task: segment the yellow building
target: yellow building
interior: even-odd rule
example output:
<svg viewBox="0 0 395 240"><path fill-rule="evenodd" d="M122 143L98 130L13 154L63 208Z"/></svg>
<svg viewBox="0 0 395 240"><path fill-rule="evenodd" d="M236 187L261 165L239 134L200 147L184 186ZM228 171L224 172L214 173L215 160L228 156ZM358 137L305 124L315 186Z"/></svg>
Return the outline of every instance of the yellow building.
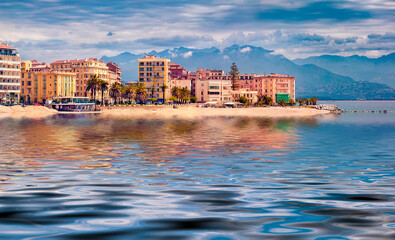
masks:
<svg viewBox="0 0 395 240"><path fill-rule="evenodd" d="M25 102L30 103L45 103L46 100L51 100L56 97L71 97L75 96L76 92L76 75L75 73L56 70L52 70L48 64L43 63L39 63L35 61L23 61L21 69L21 96Z"/></svg>
<svg viewBox="0 0 395 240"><path fill-rule="evenodd" d="M165 92L166 99L170 96L169 66L170 60L168 59L156 58L156 55L147 55L143 58L138 60L138 74L139 78L138 82L145 84L148 93L151 95L151 88L154 88L155 90L153 97L154 97L160 100L163 99L163 93L161 87L162 85L166 85L168 87Z"/></svg>
<svg viewBox="0 0 395 240"><path fill-rule="evenodd" d="M110 83L109 78L109 69L106 63L95 58L90 58L88 59L62 60L51 63L51 69L59 71L64 71L76 74L76 96L87 96L86 90L86 86L87 82L93 75L97 75L99 79L104 80ZM105 95L108 97L108 91Z"/></svg>

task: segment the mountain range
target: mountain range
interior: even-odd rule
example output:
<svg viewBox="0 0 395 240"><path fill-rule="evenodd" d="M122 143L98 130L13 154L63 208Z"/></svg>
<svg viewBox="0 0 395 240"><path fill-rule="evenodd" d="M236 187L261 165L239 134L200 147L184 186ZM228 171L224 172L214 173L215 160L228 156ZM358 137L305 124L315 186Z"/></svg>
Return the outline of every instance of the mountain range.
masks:
<svg viewBox="0 0 395 240"><path fill-rule="evenodd" d="M367 99L395 99L395 90L389 86L395 87L395 81L394 76L389 76L394 72L395 66L395 53L376 59L355 56L349 57L330 56L312 57L303 59L290 60L283 56L265 48L248 45L234 45L223 49L219 49L214 47L205 49L179 48L169 49L159 52L153 51L146 54L150 55L154 54L158 57L171 59L171 61L181 65L190 71L196 71L197 68L202 68L222 70L228 72L233 61L236 63L241 73L255 73L259 74L276 73L295 76L296 80L296 93L297 97L317 97L320 99L335 99L344 100ZM102 56L101 60L107 62L111 61L116 63L122 68L122 78L124 82L137 80L138 72L138 59L144 57L145 54L134 54L125 52L113 57ZM366 66L366 62L370 62L369 69L365 68L364 70L366 74L361 73L356 69L362 69ZM336 59L340 59L336 64ZM373 69L381 69L376 71Z"/></svg>

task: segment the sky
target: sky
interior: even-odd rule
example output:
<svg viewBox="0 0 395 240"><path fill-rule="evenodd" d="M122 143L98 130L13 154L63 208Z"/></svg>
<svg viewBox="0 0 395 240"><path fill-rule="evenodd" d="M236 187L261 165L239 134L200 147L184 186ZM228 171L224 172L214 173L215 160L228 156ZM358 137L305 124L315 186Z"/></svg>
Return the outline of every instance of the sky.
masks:
<svg viewBox="0 0 395 240"><path fill-rule="evenodd" d="M378 57L395 51L395 0L356 0L334 1L294 0L196 0L192 1L182 0L113 0L109 1L77 0L0 0L0 39L18 49L22 59L35 59L48 62L56 60L91 57L113 56L123 52L140 53L177 47L202 48L216 47L221 49L236 44L243 45L247 44L262 47L292 59L325 54L333 54L347 56L356 54L371 57Z"/></svg>

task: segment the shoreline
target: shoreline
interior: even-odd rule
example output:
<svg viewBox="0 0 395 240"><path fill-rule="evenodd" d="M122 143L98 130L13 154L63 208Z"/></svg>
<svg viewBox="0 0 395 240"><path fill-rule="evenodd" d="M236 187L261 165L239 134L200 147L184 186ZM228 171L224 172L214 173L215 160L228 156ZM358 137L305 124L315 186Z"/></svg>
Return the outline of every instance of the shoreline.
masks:
<svg viewBox="0 0 395 240"><path fill-rule="evenodd" d="M176 109L171 106L149 106L127 107L114 107L104 108L102 112L102 116L120 117L129 118L154 118L160 119L177 118L189 119L207 117L235 117L239 116L246 117L269 117L273 118L296 117L309 117L331 113L327 110L319 110L314 108L302 107L260 107L238 108L210 108L196 107L196 105L178 105Z"/></svg>
<svg viewBox="0 0 395 240"><path fill-rule="evenodd" d="M106 107L101 111L95 113L105 117L131 118L164 119L174 118L187 119L207 117L215 117L219 116L226 117L260 117L281 118L288 117L292 118L309 117L331 113L327 110L319 110L314 108L304 107L260 107L238 108L208 108L198 107L195 105L178 105L176 109L171 106L126 106ZM61 112L41 106L26 106L28 107L16 106L10 107L0 106L0 118L5 118L9 117L14 118L43 118L59 114L85 114L83 113Z"/></svg>

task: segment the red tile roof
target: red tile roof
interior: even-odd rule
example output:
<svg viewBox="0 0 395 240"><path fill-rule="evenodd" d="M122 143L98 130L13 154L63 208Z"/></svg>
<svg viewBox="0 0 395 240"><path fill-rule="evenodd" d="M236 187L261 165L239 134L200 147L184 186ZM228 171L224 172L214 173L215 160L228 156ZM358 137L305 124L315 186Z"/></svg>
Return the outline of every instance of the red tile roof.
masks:
<svg viewBox="0 0 395 240"><path fill-rule="evenodd" d="M70 63L75 63L92 62L96 62L105 63L102 61L100 61L96 58L90 58L88 59L82 59L66 60L61 60L52 62L51 64L55 64Z"/></svg>
<svg viewBox="0 0 395 240"><path fill-rule="evenodd" d="M5 49L9 49L13 50L16 49L9 46L4 44L0 44L0 48Z"/></svg>

